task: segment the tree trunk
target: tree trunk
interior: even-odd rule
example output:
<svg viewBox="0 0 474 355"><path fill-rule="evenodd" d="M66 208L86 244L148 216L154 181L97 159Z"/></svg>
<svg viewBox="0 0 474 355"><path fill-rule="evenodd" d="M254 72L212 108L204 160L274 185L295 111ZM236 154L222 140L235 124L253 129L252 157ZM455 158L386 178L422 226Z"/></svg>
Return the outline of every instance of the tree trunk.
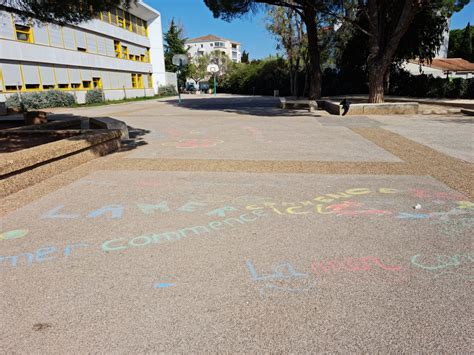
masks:
<svg viewBox="0 0 474 355"><path fill-rule="evenodd" d="M375 63L368 63L369 81L369 103L384 103L384 79L387 68L382 68L384 67L380 63L375 62Z"/></svg>
<svg viewBox="0 0 474 355"><path fill-rule="evenodd" d="M322 73L321 75L320 56L320 50L318 42L316 11L313 7L309 6L304 6L304 21L306 26L308 39L309 65L310 69L309 75L310 79L309 95L308 95L309 99L321 99L321 81Z"/></svg>

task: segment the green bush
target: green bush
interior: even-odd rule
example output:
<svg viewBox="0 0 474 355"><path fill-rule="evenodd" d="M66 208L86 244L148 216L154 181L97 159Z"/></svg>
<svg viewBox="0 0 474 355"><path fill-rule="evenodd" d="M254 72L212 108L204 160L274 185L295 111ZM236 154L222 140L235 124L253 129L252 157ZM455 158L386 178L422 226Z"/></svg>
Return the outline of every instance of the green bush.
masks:
<svg viewBox="0 0 474 355"><path fill-rule="evenodd" d="M158 95L161 96L172 96L177 95L177 92L175 86L171 85L168 85L164 86L160 86L158 90Z"/></svg>
<svg viewBox="0 0 474 355"><path fill-rule="evenodd" d="M55 107L67 107L73 105L76 101L74 96L68 93L56 90L48 90L48 91L25 93L21 93L21 104L20 102L18 94L13 94L7 98L6 103L7 108L16 111L22 111L40 109Z"/></svg>
<svg viewBox="0 0 474 355"><path fill-rule="evenodd" d="M92 89L94 90L89 90L86 92L85 99L85 103L88 104L94 104L101 103L104 101L103 96L103 91L100 89Z"/></svg>

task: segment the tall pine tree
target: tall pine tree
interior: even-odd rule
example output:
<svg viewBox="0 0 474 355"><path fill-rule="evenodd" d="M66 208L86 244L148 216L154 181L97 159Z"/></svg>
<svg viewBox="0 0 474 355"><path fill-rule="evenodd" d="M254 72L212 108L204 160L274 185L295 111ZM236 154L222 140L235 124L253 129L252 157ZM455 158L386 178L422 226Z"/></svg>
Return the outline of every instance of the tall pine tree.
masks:
<svg viewBox="0 0 474 355"><path fill-rule="evenodd" d="M183 28L179 26L175 23L174 19L172 19L169 29L164 35L164 41L165 39L164 47L165 67L168 72L178 72L178 67L172 63L172 59L174 55L179 54L187 54L187 50L185 46L186 39L183 35ZM181 68L181 72L178 78L179 85L183 87L186 80L188 69L186 65L185 67Z"/></svg>

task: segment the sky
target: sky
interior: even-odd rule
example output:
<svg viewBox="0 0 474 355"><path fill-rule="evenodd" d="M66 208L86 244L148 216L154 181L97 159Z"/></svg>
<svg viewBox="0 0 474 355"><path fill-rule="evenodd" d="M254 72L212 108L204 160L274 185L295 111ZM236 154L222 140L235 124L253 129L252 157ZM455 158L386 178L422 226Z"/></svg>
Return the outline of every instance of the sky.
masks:
<svg viewBox="0 0 474 355"><path fill-rule="evenodd" d="M205 5L203 0L145 0L145 2L161 12L163 31L166 32L172 19L173 18L184 27L185 33L185 37L190 38L198 37L211 34L241 43L242 49L250 53L250 59L258 59L276 54L276 41L268 32L265 28L265 17L263 13L256 14L250 14L238 19L228 22L218 19L213 18L212 13ZM453 15L450 28L453 29L460 28L464 28L469 21L474 26L474 3L472 0L462 11Z"/></svg>

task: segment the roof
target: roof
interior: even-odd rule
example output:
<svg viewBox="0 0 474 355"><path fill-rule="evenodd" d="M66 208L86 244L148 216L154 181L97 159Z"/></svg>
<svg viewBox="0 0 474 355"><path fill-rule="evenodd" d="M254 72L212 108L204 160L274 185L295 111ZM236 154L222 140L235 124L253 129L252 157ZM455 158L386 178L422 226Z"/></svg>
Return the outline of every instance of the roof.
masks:
<svg viewBox="0 0 474 355"><path fill-rule="evenodd" d="M434 58L431 64L425 63L424 66L428 66L432 68L447 71L474 72L474 64L464 59L460 58ZM412 63L419 64L419 60L413 60Z"/></svg>
<svg viewBox="0 0 474 355"><path fill-rule="evenodd" d="M186 43L206 42L221 41L228 41L234 43L240 43L235 41L230 40L220 37L211 34L207 34L209 35L194 38L186 40Z"/></svg>

